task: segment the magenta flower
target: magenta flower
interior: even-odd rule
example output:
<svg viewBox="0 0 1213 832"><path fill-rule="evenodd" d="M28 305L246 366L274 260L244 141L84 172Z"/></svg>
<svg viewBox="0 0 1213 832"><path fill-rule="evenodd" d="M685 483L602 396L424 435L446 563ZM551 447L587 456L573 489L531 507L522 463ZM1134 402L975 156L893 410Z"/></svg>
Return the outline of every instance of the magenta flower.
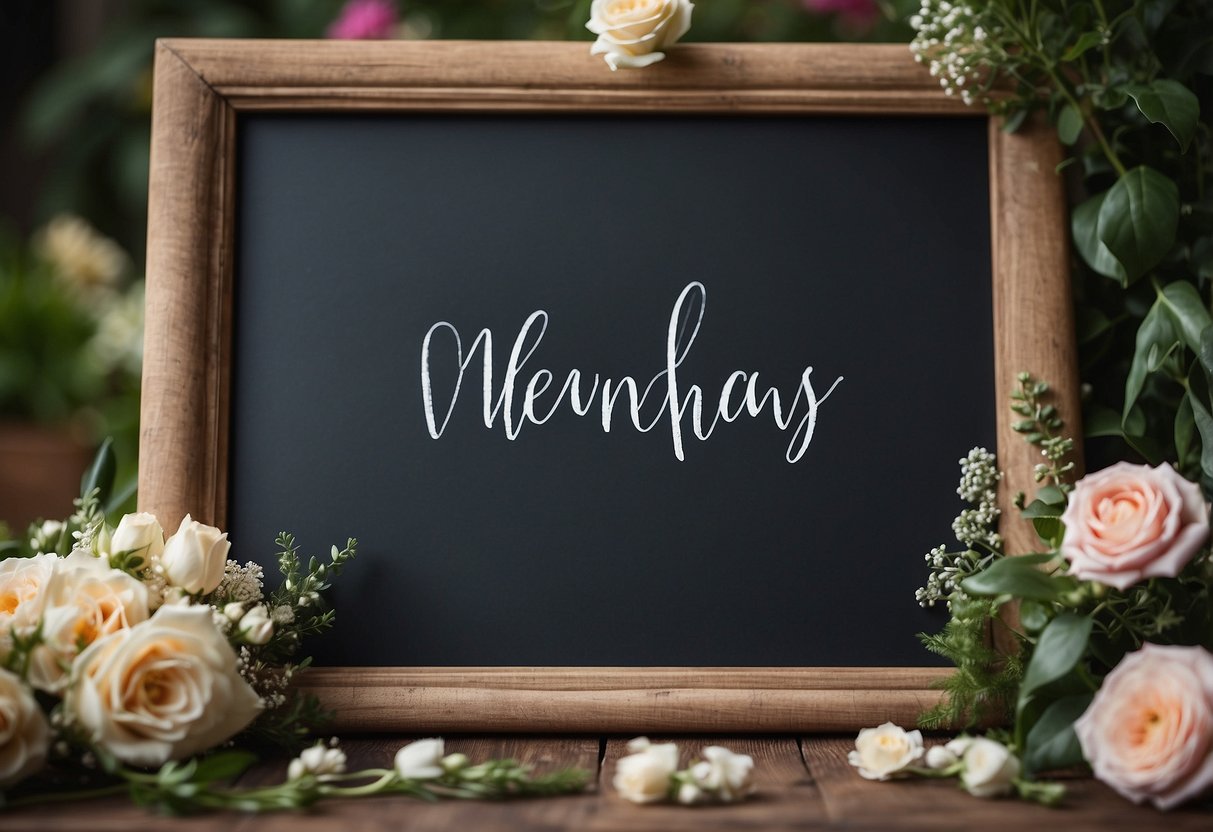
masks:
<svg viewBox="0 0 1213 832"><path fill-rule="evenodd" d="M325 36L331 39L346 39L355 40L391 38L398 21L398 15L395 3L390 0L347 0L337 17L329 26Z"/></svg>
<svg viewBox="0 0 1213 832"><path fill-rule="evenodd" d="M879 15L876 0L802 0L804 7L809 11L820 14L836 14L844 24L864 30L874 24Z"/></svg>

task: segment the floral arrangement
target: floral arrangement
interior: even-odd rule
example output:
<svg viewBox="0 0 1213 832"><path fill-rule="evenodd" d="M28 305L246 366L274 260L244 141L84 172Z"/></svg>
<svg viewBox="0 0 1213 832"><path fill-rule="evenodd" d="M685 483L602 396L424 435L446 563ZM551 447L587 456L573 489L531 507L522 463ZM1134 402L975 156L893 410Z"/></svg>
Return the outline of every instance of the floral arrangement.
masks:
<svg viewBox="0 0 1213 832"><path fill-rule="evenodd" d="M71 425L92 444L94 437L134 422L138 411L137 397L142 358L143 282L134 278L127 253L79 217L61 214L36 233L28 246L12 237L0 237L0 418L58 426ZM117 413L111 403L121 404Z"/></svg>
<svg viewBox="0 0 1213 832"><path fill-rule="evenodd" d="M344 755L334 743L303 746L329 716L314 697L300 693L290 683L309 660L296 658L304 638L333 626L334 614L320 596L355 555L356 540L331 549L327 558L303 559L292 535L278 536L280 587L266 592L261 565L230 560L228 534L187 517L167 540L158 519L148 513L128 514L110 527L100 506L113 481L108 443L90 471L71 518L32 525L27 540L10 542L0 563L0 807L124 792L139 804L174 813L216 808L256 811L306 806L319 798L394 793L426 797L486 798L578 792L586 785L587 772L571 769L539 777L510 760L495 760L473 765L462 754L445 755L440 738L413 743L399 750L391 768L346 772ZM268 747L302 752L291 763L285 783L241 790L227 783L257 759L249 748Z"/></svg>
<svg viewBox="0 0 1213 832"><path fill-rule="evenodd" d="M639 804L647 804L673 801L688 806L743 801L755 791L752 777L754 762L750 756L734 753L723 746L707 746L702 751L703 759L685 769L679 770L680 751L675 743L653 743L646 737L637 737L627 743L628 755L619 759L613 781L617 793L626 800Z"/></svg>

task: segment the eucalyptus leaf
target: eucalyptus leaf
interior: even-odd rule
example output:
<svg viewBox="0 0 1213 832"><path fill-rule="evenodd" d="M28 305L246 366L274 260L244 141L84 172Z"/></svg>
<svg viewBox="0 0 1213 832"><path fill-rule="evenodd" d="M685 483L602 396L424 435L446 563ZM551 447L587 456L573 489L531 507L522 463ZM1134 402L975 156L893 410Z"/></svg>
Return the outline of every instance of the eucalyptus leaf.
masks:
<svg viewBox="0 0 1213 832"><path fill-rule="evenodd" d="M1098 237L1124 269L1127 283L1132 283L1148 272L1168 253L1175 241L1179 216L1179 194L1175 181L1149 167L1140 166L1127 172L1107 192L1099 209L1096 224Z"/></svg>
<svg viewBox="0 0 1213 832"><path fill-rule="evenodd" d="M1081 764L1085 760L1073 724L1087 709L1093 697L1091 693L1066 696L1050 703L1027 734L1023 759L1026 771L1029 776L1039 772L1067 768Z"/></svg>
<svg viewBox="0 0 1213 832"><path fill-rule="evenodd" d="M1093 622L1090 617L1066 612L1053 619L1041 634L1025 671L1019 694L1019 709L1032 698L1033 694L1042 687L1058 680L1072 671L1085 653Z"/></svg>
<svg viewBox="0 0 1213 832"><path fill-rule="evenodd" d="M995 561L983 571L962 581L962 589L972 595L989 596L1010 595L1042 601L1054 601L1077 587L1076 580L1067 576L1052 576L1037 567L1053 559L1053 555L1026 555L1003 558Z"/></svg>
<svg viewBox="0 0 1213 832"><path fill-rule="evenodd" d="M1107 193L1103 192L1095 195L1073 209L1071 217L1071 228L1076 248L1083 259L1093 270L1102 275L1117 280L1123 287L1128 282L1126 273L1118 261L1100 239L1098 233L1098 217Z"/></svg>
<svg viewBox="0 0 1213 832"><path fill-rule="evenodd" d="M1161 124L1169 130L1179 144L1182 152L1186 151L1196 131L1200 114L1199 100L1195 94L1181 83L1168 79L1157 79L1146 85L1127 85L1124 91L1133 99L1141 113L1152 123Z"/></svg>

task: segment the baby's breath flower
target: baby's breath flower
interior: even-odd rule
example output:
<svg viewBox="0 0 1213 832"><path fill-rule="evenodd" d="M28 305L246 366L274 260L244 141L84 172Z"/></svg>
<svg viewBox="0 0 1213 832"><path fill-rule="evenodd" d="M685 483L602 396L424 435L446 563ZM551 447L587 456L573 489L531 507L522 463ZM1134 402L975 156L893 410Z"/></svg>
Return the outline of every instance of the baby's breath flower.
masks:
<svg viewBox="0 0 1213 832"><path fill-rule="evenodd" d="M235 561L229 560L226 564L223 578L215 591L215 596L231 602L246 604L256 604L262 600L263 568L254 562L249 562L242 566Z"/></svg>

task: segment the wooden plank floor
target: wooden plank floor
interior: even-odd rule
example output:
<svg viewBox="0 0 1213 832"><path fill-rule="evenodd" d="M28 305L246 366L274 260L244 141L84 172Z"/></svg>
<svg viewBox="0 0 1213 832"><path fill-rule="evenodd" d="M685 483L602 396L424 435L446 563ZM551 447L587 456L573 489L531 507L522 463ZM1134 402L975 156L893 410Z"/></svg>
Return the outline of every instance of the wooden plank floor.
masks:
<svg viewBox="0 0 1213 832"><path fill-rule="evenodd" d="M498 803L450 802L432 805L397 796L322 804L308 813L253 816L218 814L184 819L158 818L117 799L34 808L0 814L0 830L78 830L90 832L168 828L215 832L340 830L517 830L693 830L754 829L857 830L1024 829L1032 832L1101 830L1210 830L1213 826L1211 806L1162 814L1130 804L1092 780L1073 778L1064 808L1049 809L1008 800L992 801L972 799L947 782L870 783L858 777L845 760L851 737L752 737L676 738L689 759L704 745L718 743L755 757L758 794L745 804L721 807L634 806L618 798L610 786L616 760L625 753L625 738L573 737L448 737L447 751L462 751L474 760L510 756L534 764L540 770L573 765L599 772L588 793L573 797ZM343 741L351 767L387 767L403 738L378 736ZM264 761L244 776L247 784L270 782L284 775L286 759Z"/></svg>

